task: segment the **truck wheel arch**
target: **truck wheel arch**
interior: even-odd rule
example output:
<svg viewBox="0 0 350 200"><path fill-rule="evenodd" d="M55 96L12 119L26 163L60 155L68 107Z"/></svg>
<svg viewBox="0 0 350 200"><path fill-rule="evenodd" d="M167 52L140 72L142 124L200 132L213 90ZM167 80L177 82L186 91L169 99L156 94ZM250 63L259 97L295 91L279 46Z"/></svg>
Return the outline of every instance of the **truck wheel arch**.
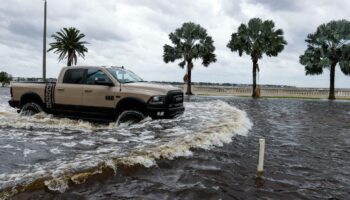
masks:
<svg viewBox="0 0 350 200"><path fill-rule="evenodd" d="M139 111L144 114L146 110L146 102L139 98L131 97L126 97L122 99L117 103L116 110L117 116L123 112L123 111L130 110L134 110Z"/></svg>
<svg viewBox="0 0 350 200"><path fill-rule="evenodd" d="M43 104L43 102L40 96L37 94L33 92L28 92L26 93L21 96L20 103L20 107L22 107L27 103L32 102L37 103L42 106Z"/></svg>

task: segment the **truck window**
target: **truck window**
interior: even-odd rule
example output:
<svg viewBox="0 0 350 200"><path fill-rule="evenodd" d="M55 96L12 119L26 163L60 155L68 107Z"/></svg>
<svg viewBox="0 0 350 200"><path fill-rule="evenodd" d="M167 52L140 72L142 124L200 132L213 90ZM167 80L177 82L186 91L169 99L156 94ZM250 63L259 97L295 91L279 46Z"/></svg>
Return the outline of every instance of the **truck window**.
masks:
<svg viewBox="0 0 350 200"><path fill-rule="evenodd" d="M132 72L131 71L118 68L108 68L107 70L112 74L114 78L116 78L119 82L124 83L140 82L144 81L142 79Z"/></svg>
<svg viewBox="0 0 350 200"><path fill-rule="evenodd" d="M83 69L70 69L66 70L63 80L63 83L74 84L82 84L84 75L84 71L86 71Z"/></svg>
<svg viewBox="0 0 350 200"><path fill-rule="evenodd" d="M106 80L106 82L112 82L109 78L103 71L96 69L90 68L89 70L88 68L86 83L91 85L95 84L95 80L98 78L102 78Z"/></svg>

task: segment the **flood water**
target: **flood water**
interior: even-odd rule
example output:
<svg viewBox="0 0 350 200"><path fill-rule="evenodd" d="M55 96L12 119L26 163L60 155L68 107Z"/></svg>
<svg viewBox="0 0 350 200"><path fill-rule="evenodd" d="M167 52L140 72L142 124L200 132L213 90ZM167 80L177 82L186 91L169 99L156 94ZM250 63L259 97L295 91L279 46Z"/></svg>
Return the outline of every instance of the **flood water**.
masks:
<svg viewBox="0 0 350 200"><path fill-rule="evenodd" d="M342 101L308 100L258 99L227 97L193 97L186 99L184 116L171 120L146 120L136 125L118 127L114 124L105 125L67 119L60 119L49 115L41 114L30 117L22 117L7 105L9 90L1 88L0 96L0 199L10 197L14 199L350 199L350 102ZM259 138L266 138L265 170L264 179L255 179L257 162Z"/></svg>

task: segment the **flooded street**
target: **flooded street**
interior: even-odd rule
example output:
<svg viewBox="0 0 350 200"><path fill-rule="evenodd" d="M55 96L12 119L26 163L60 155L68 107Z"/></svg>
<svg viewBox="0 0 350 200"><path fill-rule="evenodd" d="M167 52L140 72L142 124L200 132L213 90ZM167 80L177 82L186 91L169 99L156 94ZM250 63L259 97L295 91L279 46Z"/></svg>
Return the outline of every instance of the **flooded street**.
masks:
<svg viewBox="0 0 350 200"><path fill-rule="evenodd" d="M6 103L9 99L9 91L5 88L0 88L0 199L15 194L14 199L171 199L350 199L350 102L344 101L306 100L262 99L257 100L246 98L224 97L204 97L199 96L187 98L185 103L186 111L183 116L170 120L145 120L137 125L117 127L114 123L105 125L54 117L50 115L40 114L30 117L21 117ZM266 138L265 178L259 181L255 179L259 138Z"/></svg>

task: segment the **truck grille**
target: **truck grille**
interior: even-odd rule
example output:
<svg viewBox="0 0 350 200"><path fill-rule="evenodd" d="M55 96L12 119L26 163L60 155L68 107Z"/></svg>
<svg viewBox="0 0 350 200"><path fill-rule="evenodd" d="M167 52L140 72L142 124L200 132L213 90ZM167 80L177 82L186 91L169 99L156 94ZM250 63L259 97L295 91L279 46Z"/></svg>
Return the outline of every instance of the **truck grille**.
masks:
<svg viewBox="0 0 350 200"><path fill-rule="evenodd" d="M166 98L166 104L170 105L168 106L170 107L174 107L181 106L183 103L184 98L182 97L184 96L182 91L180 90L175 90L173 91L169 91Z"/></svg>

